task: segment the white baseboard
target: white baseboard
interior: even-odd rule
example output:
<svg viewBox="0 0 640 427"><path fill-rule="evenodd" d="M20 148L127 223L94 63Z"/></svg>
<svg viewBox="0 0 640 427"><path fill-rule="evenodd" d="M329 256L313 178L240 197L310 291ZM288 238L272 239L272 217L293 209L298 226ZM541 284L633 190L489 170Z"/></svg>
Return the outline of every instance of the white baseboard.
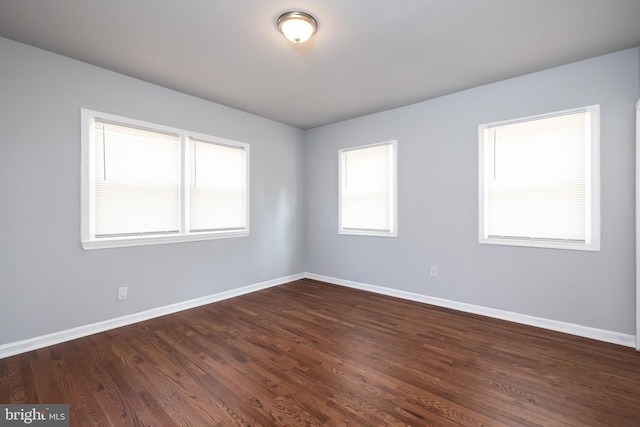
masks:
<svg viewBox="0 0 640 427"><path fill-rule="evenodd" d="M636 347L636 339L634 335L605 330L554 320L542 318L506 311L449 300L378 286L309 273L305 273L305 277L311 279L399 298L419 302L499 319L542 328L620 345L631 347Z"/></svg>
<svg viewBox="0 0 640 427"><path fill-rule="evenodd" d="M304 273L288 276L222 292L216 294L194 299L123 316L74 328L45 335L7 344L0 345L0 359L14 355L98 333L143 321L189 309L216 302L301 279L304 277Z"/></svg>

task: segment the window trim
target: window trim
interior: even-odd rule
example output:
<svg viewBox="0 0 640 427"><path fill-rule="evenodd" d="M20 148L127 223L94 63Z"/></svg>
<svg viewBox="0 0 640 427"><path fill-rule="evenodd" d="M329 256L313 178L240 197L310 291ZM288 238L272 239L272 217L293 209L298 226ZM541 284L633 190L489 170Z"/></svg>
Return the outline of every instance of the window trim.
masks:
<svg viewBox="0 0 640 427"><path fill-rule="evenodd" d="M86 250L188 242L240 237L247 237L250 233L250 149L249 144L163 125L92 110L81 108L81 240L82 248ZM110 121L128 126L137 127L154 131L177 134L180 141L180 176L179 191L180 195L179 234L165 234L95 238L95 135L94 128L96 119ZM188 228L189 208L189 197L187 177L189 172L189 143L190 139L241 148L246 151L246 186L245 209L245 227L240 230L230 230L189 232Z"/></svg>
<svg viewBox="0 0 640 427"><path fill-rule="evenodd" d="M509 120L478 125L478 180L479 224L478 235L480 244L486 244L529 247L591 251L600 251L601 238L600 177L600 106L596 104L583 107L530 116ZM586 235L586 243L548 240L496 238L491 238L486 235L487 223L487 206L486 201L487 193L484 186L486 148L485 131L492 127L511 124L573 113L589 112L589 129L585 162L589 168L590 176L585 185L585 191L590 209L585 212L587 216Z"/></svg>
<svg viewBox="0 0 640 427"><path fill-rule="evenodd" d="M378 237L398 237L398 143L397 139L393 139L385 141L371 144L340 149L338 153L339 174L338 179L338 235L352 235ZM343 153L360 149L370 148L384 145L390 145L392 149L392 168L393 168L391 176L392 180L391 187L391 212L392 217L390 223L391 230L389 231L362 229L343 228L342 223L342 203Z"/></svg>

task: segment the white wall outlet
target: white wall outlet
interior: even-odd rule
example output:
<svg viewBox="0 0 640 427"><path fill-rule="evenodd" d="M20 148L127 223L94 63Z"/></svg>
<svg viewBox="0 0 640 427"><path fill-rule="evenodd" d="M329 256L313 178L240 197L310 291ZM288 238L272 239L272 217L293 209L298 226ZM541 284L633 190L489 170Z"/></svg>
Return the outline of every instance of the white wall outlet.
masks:
<svg viewBox="0 0 640 427"><path fill-rule="evenodd" d="M119 287L117 291L117 300L119 301L126 300L128 297L128 287Z"/></svg>
<svg viewBox="0 0 640 427"><path fill-rule="evenodd" d="M435 265L433 265L429 267L429 273L430 277L437 277L438 275L437 266Z"/></svg>

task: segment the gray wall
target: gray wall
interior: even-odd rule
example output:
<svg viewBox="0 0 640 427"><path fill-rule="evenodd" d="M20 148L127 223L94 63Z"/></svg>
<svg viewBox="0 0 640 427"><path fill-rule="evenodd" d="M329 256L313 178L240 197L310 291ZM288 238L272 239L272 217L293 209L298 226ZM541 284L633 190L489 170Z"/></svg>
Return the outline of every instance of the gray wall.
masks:
<svg viewBox="0 0 640 427"><path fill-rule="evenodd" d="M0 344L12 342L170 304L299 273L304 270L303 239L302 131L268 120L163 88L11 41L0 38L0 193L2 200L0 211ZM84 251L80 245L80 111L82 107L250 143L251 147L251 236L244 238L152 246ZM120 286L129 286L129 300L116 303L116 288Z"/></svg>
<svg viewBox="0 0 640 427"><path fill-rule="evenodd" d="M306 267L308 272L529 315L630 334L634 334L634 155L635 103L639 97L639 49L632 49L469 90L410 106L314 129L305 133L306 157ZM479 124L591 105L601 104L602 251L592 252L486 245L478 245L478 156L477 128ZM384 238L338 235L338 149L388 140L398 138L399 166L399 238ZM438 265L439 278L428 278L428 265Z"/></svg>

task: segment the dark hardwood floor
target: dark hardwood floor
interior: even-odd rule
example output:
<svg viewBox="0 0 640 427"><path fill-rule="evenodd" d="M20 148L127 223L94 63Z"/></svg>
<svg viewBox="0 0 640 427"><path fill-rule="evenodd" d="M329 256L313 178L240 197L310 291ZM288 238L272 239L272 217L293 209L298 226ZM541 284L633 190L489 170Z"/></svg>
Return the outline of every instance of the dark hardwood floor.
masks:
<svg viewBox="0 0 640 427"><path fill-rule="evenodd" d="M308 280L292 283L0 360L0 403L70 403L71 426L355 426L640 426L640 354L633 349Z"/></svg>

